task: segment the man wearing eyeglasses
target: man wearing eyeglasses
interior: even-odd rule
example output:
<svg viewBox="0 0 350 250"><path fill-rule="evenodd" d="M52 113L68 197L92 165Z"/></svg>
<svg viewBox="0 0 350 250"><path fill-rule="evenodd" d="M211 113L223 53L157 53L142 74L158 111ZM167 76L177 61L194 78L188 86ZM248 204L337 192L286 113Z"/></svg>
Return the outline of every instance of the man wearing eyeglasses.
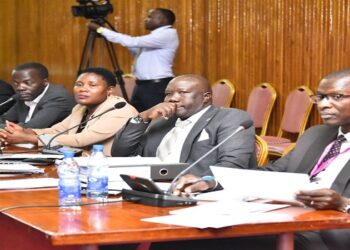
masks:
<svg viewBox="0 0 350 250"><path fill-rule="evenodd" d="M350 69L330 73L322 79L316 93L311 98L317 107L324 124L310 127L297 142L296 147L287 155L267 165L264 170L284 172L308 173L315 188L311 191L302 190L296 194L296 198L306 206L319 210L336 210L350 214L350 90ZM350 229L337 229L336 230L314 231L297 233L295 237L295 249L315 249L319 250L334 249L350 249ZM276 245L275 238L267 236L261 237L251 237L220 241L220 249L274 249ZM176 193L190 193L205 189L207 183L201 182L188 186L187 183L194 180L185 176L177 182ZM207 247L201 249L210 249L210 245L219 244L213 240L199 244ZM189 248L178 245L182 249L191 249L195 243L186 242ZM158 249L159 244L152 249Z"/></svg>

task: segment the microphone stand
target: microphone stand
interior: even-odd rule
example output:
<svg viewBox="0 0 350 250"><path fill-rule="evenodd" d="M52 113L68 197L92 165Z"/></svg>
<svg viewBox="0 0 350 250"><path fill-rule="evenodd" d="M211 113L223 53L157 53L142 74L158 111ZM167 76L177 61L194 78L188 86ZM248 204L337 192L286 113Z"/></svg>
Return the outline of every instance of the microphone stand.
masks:
<svg viewBox="0 0 350 250"><path fill-rule="evenodd" d="M42 151L43 154L61 154L63 153L56 149L52 149L51 144L55 138L56 139L59 136L66 133L71 130L85 124L90 121L103 115L113 110L122 108L127 104L124 102L118 102L120 103L116 103L113 107L108 109L101 113L88 119L83 122L78 124L63 131L53 136L44 147ZM71 148L72 149L76 152L80 152L82 150Z"/></svg>

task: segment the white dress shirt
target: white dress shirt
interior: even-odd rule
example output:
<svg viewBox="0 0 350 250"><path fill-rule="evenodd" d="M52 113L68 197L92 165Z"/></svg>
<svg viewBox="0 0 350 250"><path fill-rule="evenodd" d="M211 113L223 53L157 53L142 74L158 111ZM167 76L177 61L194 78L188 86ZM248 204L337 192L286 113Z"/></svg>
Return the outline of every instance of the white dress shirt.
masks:
<svg viewBox="0 0 350 250"><path fill-rule="evenodd" d="M26 123L30 120L37 105L45 94L48 88L49 88L49 84L45 87L44 91L33 100L31 101L24 101L25 105L29 107L29 110L25 120L25 124Z"/></svg>
<svg viewBox="0 0 350 250"><path fill-rule="evenodd" d="M190 117L183 121L181 121L179 117L175 123L179 123L183 122L188 123L184 126L177 127L175 124L175 127L168 132L163 138L157 149L156 155L163 161L166 162L173 162L171 163L179 162L183 145L188 135L193 127L196 123L201 117L209 108L211 106L208 106ZM174 129L180 129L180 131L177 135L176 142L171 144L172 145L166 145L173 134ZM169 146L172 147L165 150L170 151L166 153L160 152L162 149Z"/></svg>
<svg viewBox="0 0 350 250"><path fill-rule="evenodd" d="M179 40L177 32L172 26L168 25L157 28L146 35L133 37L128 35L112 31L106 28L103 28L101 34L108 40L112 42L118 43L125 47L128 47L130 51L134 54L136 60L133 74L140 80L149 80L165 78L174 76L172 69L174 58L179 44Z"/></svg>

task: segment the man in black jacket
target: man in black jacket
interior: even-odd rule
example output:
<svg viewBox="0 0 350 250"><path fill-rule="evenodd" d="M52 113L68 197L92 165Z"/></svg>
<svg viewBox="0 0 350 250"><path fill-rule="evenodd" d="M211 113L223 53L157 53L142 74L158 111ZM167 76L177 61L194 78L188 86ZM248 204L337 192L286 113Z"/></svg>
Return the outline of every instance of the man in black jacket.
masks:
<svg viewBox="0 0 350 250"><path fill-rule="evenodd" d="M45 128L62 121L65 117L69 115L75 103L74 99L68 91L61 86L50 84L48 78L48 71L46 67L39 63L33 62L19 65L12 71L12 85L18 95L18 99L16 102L7 112L0 116L0 128L5 126L6 120L17 123L22 126L28 128Z"/></svg>

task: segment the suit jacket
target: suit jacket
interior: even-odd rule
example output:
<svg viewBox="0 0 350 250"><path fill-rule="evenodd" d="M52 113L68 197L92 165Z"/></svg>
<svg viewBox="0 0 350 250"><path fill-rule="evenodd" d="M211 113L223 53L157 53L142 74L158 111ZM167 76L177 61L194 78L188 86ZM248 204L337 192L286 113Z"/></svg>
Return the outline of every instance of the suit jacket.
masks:
<svg viewBox="0 0 350 250"><path fill-rule="evenodd" d="M338 134L339 126L318 125L306 130L302 137L297 142L295 149L286 156L279 159L264 168L268 170L286 172L305 173L310 173L313 168L321 156L326 146L331 142L335 140ZM350 249L350 229L339 229L337 230L328 230L320 232L322 238L329 248L330 249ZM350 161L348 161L340 173L339 173L331 187L334 190L343 196L350 198Z"/></svg>
<svg viewBox="0 0 350 250"><path fill-rule="evenodd" d="M50 84L45 94L39 102L36 107L30 120L26 123L24 123L26 117L28 113L29 109L22 100L18 100L7 112L0 116L0 127L5 127L5 121L8 120L16 123L24 127L29 128L42 128L49 127L56 123L61 121L70 114L72 109L75 104L73 97L69 94L67 90L61 86Z"/></svg>
<svg viewBox="0 0 350 250"><path fill-rule="evenodd" d="M92 145L97 143L104 144L104 153L108 156L110 156L111 146L115 135L119 129L123 127L130 117L137 116L137 111L130 105L128 104L120 109L116 109L106 113L95 119L88 121L84 130L79 133L76 133L78 127L70 130L68 133L58 136L55 140L60 145L82 148L89 152ZM50 128L42 129L33 129L33 131L39 135L44 134L56 134L66 130L82 122L82 119L86 110L86 106L77 104L73 109L71 114L61 122L56 124ZM93 115L96 116L113 107L117 102L126 102L123 98L115 96L111 96L98 106ZM39 146L43 146L40 142Z"/></svg>
<svg viewBox="0 0 350 250"><path fill-rule="evenodd" d="M15 93L11 85L8 84L4 81L0 80L0 104L8 100L11 96L15 94ZM14 101L13 101L1 106L0 107L0 115L7 111L14 103Z"/></svg>
<svg viewBox="0 0 350 250"><path fill-rule="evenodd" d="M236 109L228 109L211 106L196 123L193 127L185 141L181 153L180 162L184 162L191 163L195 161L207 152L213 147L229 136L232 132L236 130L243 121L251 120L248 114L244 111ZM139 155L147 157L152 157L156 156L156 151L164 136L174 127L177 118L175 116L167 120L163 119L159 119L153 122L148 127L148 124L135 124L128 122L126 126L117 135L112 147L112 156L122 156ZM191 173L201 176L212 174L209 168L210 165L218 165L227 167L244 168L253 168L256 166L255 145L255 136L254 127L249 128L249 129L242 131L235 135L199 163L192 169ZM201 134L205 134L209 135L202 140Z"/></svg>

